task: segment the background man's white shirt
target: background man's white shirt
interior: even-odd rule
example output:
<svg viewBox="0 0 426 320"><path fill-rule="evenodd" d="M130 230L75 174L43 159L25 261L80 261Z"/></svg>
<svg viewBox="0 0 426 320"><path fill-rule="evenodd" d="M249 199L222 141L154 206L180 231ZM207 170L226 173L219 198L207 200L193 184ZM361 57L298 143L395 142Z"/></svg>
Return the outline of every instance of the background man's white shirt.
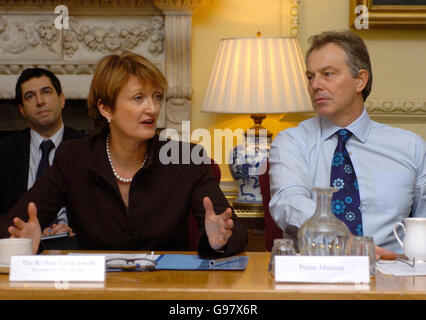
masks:
<svg viewBox="0 0 426 320"><path fill-rule="evenodd" d="M40 160L42 156L42 152L40 148L40 144L46 139L34 130L31 129L30 132L31 137L30 144L30 154L29 169L27 190L32 187L36 179L36 175ZM49 155L49 165L52 165L56 149L63 140L64 129L64 125L62 124L61 128L52 136L49 139L53 142L55 147L52 149ZM58 223L68 224L65 207L58 212Z"/></svg>

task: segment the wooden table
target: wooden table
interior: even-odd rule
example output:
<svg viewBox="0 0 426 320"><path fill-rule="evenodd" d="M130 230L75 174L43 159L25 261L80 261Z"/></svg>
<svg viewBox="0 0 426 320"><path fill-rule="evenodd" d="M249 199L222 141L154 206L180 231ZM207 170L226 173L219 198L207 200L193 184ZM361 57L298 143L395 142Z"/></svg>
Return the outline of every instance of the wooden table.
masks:
<svg viewBox="0 0 426 320"><path fill-rule="evenodd" d="M267 271L270 253L264 252L246 252L249 262L246 271L170 271L134 272L108 272L105 283L9 283L8 274L0 274L0 299L111 299L194 300L267 300L312 299L316 300L325 299L329 300L364 299L426 299L426 277L396 277L388 276L378 273L371 283L366 285L297 284L281 283L276 284ZM65 254L66 252L51 251L46 254Z"/></svg>

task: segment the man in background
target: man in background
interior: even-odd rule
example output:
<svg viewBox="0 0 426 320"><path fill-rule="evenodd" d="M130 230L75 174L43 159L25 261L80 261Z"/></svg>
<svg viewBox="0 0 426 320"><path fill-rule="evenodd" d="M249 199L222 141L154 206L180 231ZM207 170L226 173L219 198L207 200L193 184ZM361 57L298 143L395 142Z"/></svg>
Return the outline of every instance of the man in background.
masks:
<svg viewBox="0 0 426 320"><path fill-rule="evenodd" d="M73 129L64 126L62 118L62 111L65 105L65 99L59 79L50 71L39 68L30 68L23 71L18 79L15 90L15 100L21 114L30 123L28 128L0 139L0 215L4 215L35 182L38 177L52 164L55 152L61 141L69 139L82 138L83 134ZM68 225L65 207L63 208L50 226L43 231L43 235L52 235L64 232L72 232Z"/></svg>

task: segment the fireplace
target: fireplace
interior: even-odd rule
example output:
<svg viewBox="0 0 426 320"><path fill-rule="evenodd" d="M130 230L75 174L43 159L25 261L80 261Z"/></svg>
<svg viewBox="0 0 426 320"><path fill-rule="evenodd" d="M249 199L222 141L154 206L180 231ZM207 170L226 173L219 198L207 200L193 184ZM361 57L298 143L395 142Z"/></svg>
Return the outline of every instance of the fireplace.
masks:
<svg viewBox="0 0 426 320"><path fill-rule="evenodd" d="M48 69L55 73L61 82L66 101L63 113L65 125L88 132L93 132L93 126L88 117L86 102L88 91L94 69L99 59L106 55L129 51L143 55L157 65L164 73L168 81L169 89L158 120L158 129L169 128L181 133L181 122L190 120L192 88L191 83L191 44L192 12L203 0L126 0L32 0L18 1L0 0L0 130L2 135L27 127L27 123L14 104L14 87L20 73L27 67L40 67Z"/></svg>

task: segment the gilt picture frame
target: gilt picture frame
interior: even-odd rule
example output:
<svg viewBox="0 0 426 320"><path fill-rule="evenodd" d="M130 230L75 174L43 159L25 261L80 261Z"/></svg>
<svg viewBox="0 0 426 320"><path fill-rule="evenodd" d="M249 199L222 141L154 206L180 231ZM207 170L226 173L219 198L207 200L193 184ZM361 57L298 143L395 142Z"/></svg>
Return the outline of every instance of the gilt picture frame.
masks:
<svg viewBox="0 0 426 320"><path fill-rule="evenodd" d="M358 14L363 12L364 10L356 12L356 8L368 8L368 29L385 28L426 28L426 0L350 0L350 27L355 30L357 29L355 24ZM359 6L366 6L364 7L357 7Z"/></svg>

